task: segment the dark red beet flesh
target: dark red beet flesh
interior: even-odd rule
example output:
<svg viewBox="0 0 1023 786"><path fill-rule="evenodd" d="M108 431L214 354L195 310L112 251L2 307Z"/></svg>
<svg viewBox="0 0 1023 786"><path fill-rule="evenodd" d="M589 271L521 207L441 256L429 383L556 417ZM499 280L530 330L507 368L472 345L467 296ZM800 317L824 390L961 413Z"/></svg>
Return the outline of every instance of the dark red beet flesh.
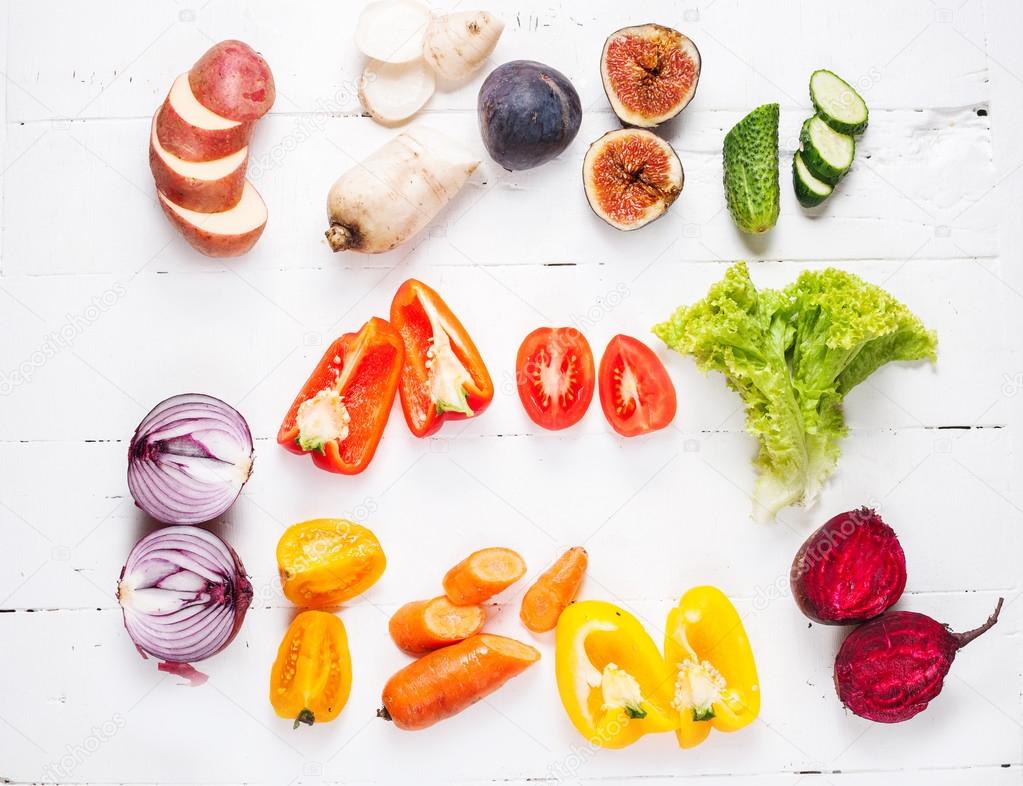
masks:
<svg viewBox="0 0 1023 786"><path fill-rule="evenodd" d="M1003 601L1001 597L994 612L982 626L964 633L953 633L948 627L923 614L906 611L891 612L865 623L852 631L843 643L836 658L834 675L837 693L844 705L858 716L881 723L894 723L907 720L924 710L939 693L958 650L996 624Z"/></svg>
<svg viewBox="0 0 1023 786"><path fill-rule="evenodd" d="M894 531L872 510L866 507L836 515L812 534L796 554L791 568L790 581L793 595L804 614L813 620L826 624L854 624L880 615L896 603L905 588L906 574L905 555Z"/></svg>

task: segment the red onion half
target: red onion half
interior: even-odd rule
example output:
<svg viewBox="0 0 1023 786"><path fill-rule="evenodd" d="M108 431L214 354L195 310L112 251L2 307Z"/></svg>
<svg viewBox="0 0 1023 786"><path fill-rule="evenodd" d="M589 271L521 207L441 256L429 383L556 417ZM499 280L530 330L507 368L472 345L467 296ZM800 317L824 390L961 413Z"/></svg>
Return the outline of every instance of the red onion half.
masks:
<svg viewBox="0 0 1023 786"><path fill-rule="evenodd" d="M240 628L253 595L252 588L239 557L227 543L207 530L193 526L173 526L158 530L142 538L131 551L121 573L117 594L123 613L126 630L141 652L172 663L189 663L207 658L219 652L230 643Z"/></svg>
<svg viewBox="0 0 1023 786"><path fill-rule="evenodd" d="M137 427L129 448L128 485L137 506L157 520L172 524L196 524L216 518L232 506L251 473L254 452L251 433L242 415L222 400L203 394L182 394L165 400L152 409Z"/></svg>

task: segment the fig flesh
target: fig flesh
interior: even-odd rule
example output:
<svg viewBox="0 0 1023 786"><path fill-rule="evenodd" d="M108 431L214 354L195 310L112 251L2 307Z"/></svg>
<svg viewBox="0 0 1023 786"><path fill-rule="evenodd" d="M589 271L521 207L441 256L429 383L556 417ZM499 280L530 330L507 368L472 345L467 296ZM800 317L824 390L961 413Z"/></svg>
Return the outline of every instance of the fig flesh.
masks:
<svg viewBox="0 0 1023 786"><path fill-rule="evenodd" d="M591 145L584 159L583 176L585 190L590 206L597 215L616 229L627 231L638 229L663 215L680 194L684 184L683 167L676 153L667 142L648 131L640 129L622 129L605 134Z"/></svg>
<svg viewBox="0 0 1023 786"><path fill-rule="evenodd" d="M647 128L654 127L676 116L686 107L695 95L701 68L701 56L696 46L688 37L673 29L653 23L619 29L606 40L601 58L601 74L604 88L612 108L621 121L628 125Z"/></svg>
<svg viewBox="0 0 1023 786"><path fill-rule="evenodd" d="M790 582L794 598L805 615L815 621L825 624L855 624L880 615L897 602L905 587L907 578L905 556L896 534L875 511L865 507L836 515L813 533L797 552L791 568Z"/></svg>
<svg viewBox="0 0 1023 786"><path fill-rule="evenodd" d="M578 132L582 117L582 110L579 95L567 77L557 70L538 62L519 60L503 64L490 73L481 87L478 99L478 117L483 142L492 158L507 170L514 171L534 168L553 159L568 147Z"/></svg>
<svg viewBox="0 0 1023 786"><path fill-rule="evenodd" d="M923 614L906 611L891 612L865 623L852 631L843 643L836 658L834 675L837 693L843 704L856 715L880 723L904 722L927 708L930 701L937 697L958 650L988 630L996 623L1004 600L999 598L996 609L982 626L964 633L953 632L945 625Z"/></svg>

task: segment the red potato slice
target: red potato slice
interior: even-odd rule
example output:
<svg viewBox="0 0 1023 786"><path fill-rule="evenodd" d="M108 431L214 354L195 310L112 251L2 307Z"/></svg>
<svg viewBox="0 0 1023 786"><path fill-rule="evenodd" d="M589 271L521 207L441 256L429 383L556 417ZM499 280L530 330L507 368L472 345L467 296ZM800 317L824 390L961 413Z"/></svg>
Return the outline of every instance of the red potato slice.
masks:
<svg viewBox="0 0 1023 786"><path fill-rule="evenodd" d="M197 100L212 111L228 119L239 121L256 121L268 112L275 100L275 86L271 70L264 58L243 42L235 40L225 40L214 45L198 60L189 72L189 83Z"/></svg>
<svg viewBox="0 0 1023 786"><path fill-rule="evenodd" d="M237 205L242 196L248 157L248 146L244 147L228 156L210 161L196 162L178 158L162 147L157 132L157 122L155 117L151 129L150 166L158 190L163 193L173 202L187 209L207 213L223 212Z"/></svg>
<svg viewBox="0 0 1023 786"><path fill-rule="evenodd" d="M225 157L237 152L247 145L254 126L254 121L239 122L222 117L200 103L194 96L187 73L178 76L157 116L156 127L157 136L163 148L169 153L185 161L205 162Z"/></svg>
<svg viewBox="0 0 1023 786"><path fill-rule="evenodd" d="M202 254L212 257L232 257L241 255L250 250L262 234L268 216L266 206L256 189L246 179L240 201L232 208L224 212L207 213L190 210L174 203L163 192L158 192L160 204L168 218L181 233L186 241Z"/></svg>

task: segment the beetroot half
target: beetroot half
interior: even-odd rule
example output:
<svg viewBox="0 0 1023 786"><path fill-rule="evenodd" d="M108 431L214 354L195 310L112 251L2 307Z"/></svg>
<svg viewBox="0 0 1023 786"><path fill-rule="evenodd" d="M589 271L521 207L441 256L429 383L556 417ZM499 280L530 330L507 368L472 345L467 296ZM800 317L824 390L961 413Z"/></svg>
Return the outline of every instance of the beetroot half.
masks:
<svg viewBox="0 0 1023 786"><path fill-rule="evenodd" d="M824 624L855 624L882 614L898 601L906 585L905 555L895 533L873 510L864 507L834 516L810 536L796 554L791 568L790 581L793 595L804 614L811 619Z"/></svg>
<svg viewBox="0 0 1023 786"><path fill-rule="evenodd" d="M876 722L893 723L907 720L924 710L939 693L958 650L991 628L997 621L1004 600L1000 597L995 611L982 626L964 633L953 633L948 626L920 613L905 611L891 612L864 624L852 631L843 643L836 658L834 674L837 693L843 704L856 715Z"/></svg>

